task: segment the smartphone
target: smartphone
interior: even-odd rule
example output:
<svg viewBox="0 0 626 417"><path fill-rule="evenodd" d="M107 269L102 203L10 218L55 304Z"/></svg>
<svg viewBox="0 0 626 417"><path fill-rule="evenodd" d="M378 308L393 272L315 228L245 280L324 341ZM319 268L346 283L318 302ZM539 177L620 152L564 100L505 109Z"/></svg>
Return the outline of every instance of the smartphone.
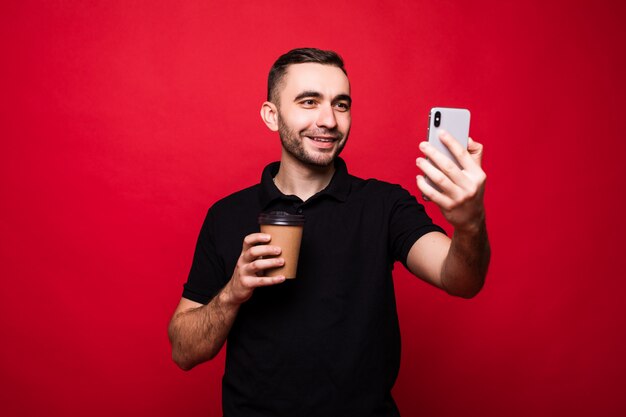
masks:
<svg viewBox="0 0 626 417"><path fill-rule="evenodd" d="M429 120L428 137L428 142L458 165L461 168L460 164L443 143L439 140L438 131L441 129L445 130L453 136L465 149L468 145L470 121L470 111L466 109L439 107L435 107L430 110ZM430 185L437 189L428 178L426 179Z"/></svg>
<svg viewBox="0 0 626 417"><path fill-rule="evenodd" d="M453 161L460 167L459 163L439 139L438 132L441 128L449 133L465 148L467 148L468 142L470 122L470 111L467 109L435 107L430 110L429 120L428 137L428 142Z"/></svg>

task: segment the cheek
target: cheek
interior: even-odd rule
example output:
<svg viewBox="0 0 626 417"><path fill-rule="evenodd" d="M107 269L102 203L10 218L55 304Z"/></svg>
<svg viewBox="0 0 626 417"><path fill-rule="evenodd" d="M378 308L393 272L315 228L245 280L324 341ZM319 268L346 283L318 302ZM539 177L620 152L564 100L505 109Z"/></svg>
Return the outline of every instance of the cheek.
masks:
<svg viewBox="0 0 626 417"><path fill-rule="evenodd" d="M337 118L337 121L341 131L345 133L345 132L349 131L351 124L351 118L350 114L342 114L341 116Z"/></svg>
<svg viewBox="0 0 626 417"><path fill-rule="evenodd" d="M298 111L294 111L284 118L285 123L292 129L298 131L309 128L312 122L311 118L309 113L305 112Z"/></svg>
<svg viewBox="0 0 626 417"><path fill-rule="evenodd" d="M294 115L293 123L302 129L306 128L310 128L311 126L315 124L315 119L313 116L313 112L309 112L303 111L304 112L299 112Z"/></svg>

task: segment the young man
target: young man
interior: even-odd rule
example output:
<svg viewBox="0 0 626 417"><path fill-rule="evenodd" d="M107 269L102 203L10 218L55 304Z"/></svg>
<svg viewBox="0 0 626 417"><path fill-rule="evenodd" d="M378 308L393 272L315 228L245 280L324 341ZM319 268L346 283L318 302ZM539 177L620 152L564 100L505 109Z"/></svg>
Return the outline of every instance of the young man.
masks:
<svg viewBox="0 0 626 417"><path fill-rule="evenodd" d="M262 104L261 117L271 131L278 131L282 144L281 160L265 167L259 184L231 195L211 206L201 230L190 274L169 328L174 360L185 371L214 357L228 338L225 374L223 380L223 411L225 416L399 416L390 392L399 370L400 340L391 270L395 261L401 261L413 274L453 295L472 298L483 286L490 255L483 203L485 175L481 168L482 146L470 140L467 151L445 133L441 139L460 162L462 170L425 142L419 147L434 165L419 157L416 165L443 191L437 191L418 175L417 184L422 193L438 205L455 230L451 240L430 220L417 200L401 187L376 180L363 180L349 175L340 154L348 138L351 122L350 85L341 59L335 52L312 49L295 49L280 57L271 69L268 82L268 100ZM306 220L296 279L285 281L284 277L263 277L263 271L283 264L279 247L273 246L269 235L258 233L257 214L275 210L304 214Z"/></svg>

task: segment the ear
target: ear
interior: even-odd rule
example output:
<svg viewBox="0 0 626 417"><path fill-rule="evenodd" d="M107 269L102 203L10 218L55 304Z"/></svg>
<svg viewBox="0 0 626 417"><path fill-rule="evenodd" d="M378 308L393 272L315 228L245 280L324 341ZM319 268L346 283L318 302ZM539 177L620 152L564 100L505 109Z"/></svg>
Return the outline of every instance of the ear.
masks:
<svg viewBox="0 0 626 417"><path fill-rule="evenodd" d="M278 131L278 110L275 104L266 100L262 105L260 112L261 117L264 122L269 129L273 131Z"/></svg>

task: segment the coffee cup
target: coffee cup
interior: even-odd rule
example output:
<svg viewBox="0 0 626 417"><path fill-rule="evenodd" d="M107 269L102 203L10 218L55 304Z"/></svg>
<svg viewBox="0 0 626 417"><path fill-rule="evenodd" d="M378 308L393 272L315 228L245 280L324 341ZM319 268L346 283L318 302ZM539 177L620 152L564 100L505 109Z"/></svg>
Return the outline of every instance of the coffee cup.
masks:
<svg viewBox="0 0 626 417"><path fill-rule="evenodd" d="M264 276L275 276L282 275L289 279L295 278L296 274L303 230L304 222L305 219L303 215L291 214L281 211L274 211L266 213L261 213L258 217L261 232L271 235L270 245L279 246L282 250L280 255L285 261L284 265L280 267L265 270Z"/></svg>

